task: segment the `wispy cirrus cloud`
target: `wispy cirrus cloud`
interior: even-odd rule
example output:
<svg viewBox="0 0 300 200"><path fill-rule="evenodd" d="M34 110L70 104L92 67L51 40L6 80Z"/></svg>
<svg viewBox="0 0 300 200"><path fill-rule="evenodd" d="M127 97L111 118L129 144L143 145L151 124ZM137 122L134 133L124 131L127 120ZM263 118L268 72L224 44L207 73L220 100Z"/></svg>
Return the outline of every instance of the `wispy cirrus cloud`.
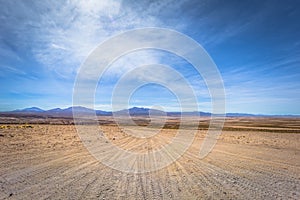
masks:
<svg viewBox="0 0 300 200"><path fill-rule="evenodd" d="M51 11L45 14L41 14L41 23L43 27L37 35L37 40L43 41L41 45L37 45L33 50L37 60L45 66L51 69L56 70L61 74L69 75L74 74L80 65L93 49L99 45L100 43L114 35L133 28L147 26L154 26L158 25L158 21L152 17L142 18L135 17L135 13L127 11L120 10L121 2L117 1L71 1L63 4L51 5Z"/></svg>

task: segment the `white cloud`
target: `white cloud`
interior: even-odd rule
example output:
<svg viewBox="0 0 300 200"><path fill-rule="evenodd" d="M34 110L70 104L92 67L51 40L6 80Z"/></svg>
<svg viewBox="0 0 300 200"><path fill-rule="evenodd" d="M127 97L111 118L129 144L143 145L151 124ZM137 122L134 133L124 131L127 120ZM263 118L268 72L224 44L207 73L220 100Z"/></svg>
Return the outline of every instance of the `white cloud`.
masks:
<svg viewBox="0 0 300 200"><path fill-rule="evenodd" d="M33 51L37 60L50 70L53 70L64 76L74 75L80 65L93 49L99 45L100 43L118 33L134 28L149 26L155 26L159 23L155 18L151 17L143 18L136 17L135 13L130 13L130 10L122 11L120 1L105 0L99 1L94 0L92 1L73 1L63 4L48 4L51 8L49 12L41 13L41 24L42 28L37 35L37 41L41 41L41 45L36 45Z"/></svg>
<svg viewBox="0 0 300 200"><path fill-rule="evenodd" d="M28 74L24 71L17 68L11 66L1 65L1 67L0 67L2 72L6 71L7 72L20 75L24 75ZM4 72L3 75L6 75ZM1 73L0 76L2 75Z"/></svg>

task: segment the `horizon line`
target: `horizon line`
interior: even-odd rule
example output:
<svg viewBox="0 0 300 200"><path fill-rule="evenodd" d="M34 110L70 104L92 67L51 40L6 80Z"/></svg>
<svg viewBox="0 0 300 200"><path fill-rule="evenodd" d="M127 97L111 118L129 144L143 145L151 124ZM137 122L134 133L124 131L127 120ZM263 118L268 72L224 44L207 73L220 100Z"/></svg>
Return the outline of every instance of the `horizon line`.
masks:
<svg viewBox="0 0 300 200"><path fill-rule="evenodd" d="M154 109L150 107L146 106L133 106L129 108L126 108L120 109L116 111L106 110L99 109L95 109L88 107L82 106L76 105L78 106L68 106L64 108L58 107L56 107L48 109L44 109L40 107L35 106L27 107L21 109L17 109L11 110L0 111L0 113L11 112L18 112L18 111L22 112L22 110L30 109L32 108L36 108L41 110L41 112L46 112L55 109L59 109L63 110L71 108L78 107L84 108L96 111L111 112L118 112L124 110L128 110L133 108L148 109L158 110L163 112L170 113L192 113L201 112L214 115L222 115L222 113L214 113L207 111L201 111L203 110L197 111L165 111L157 109ZM224 115L231 114L240 114L258 116L293 116L300 117L300 114L269 114L257 113L239 112L225 112Z"/></svg>

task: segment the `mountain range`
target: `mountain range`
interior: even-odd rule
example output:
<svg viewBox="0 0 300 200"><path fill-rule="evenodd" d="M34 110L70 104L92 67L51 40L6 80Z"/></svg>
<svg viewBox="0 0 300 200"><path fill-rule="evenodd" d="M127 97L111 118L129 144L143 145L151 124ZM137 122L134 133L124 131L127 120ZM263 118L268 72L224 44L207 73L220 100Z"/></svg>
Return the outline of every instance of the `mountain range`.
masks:
<svg viewBox="0 0 300 200"><path fill-rule="evenodd" d="M47 110L42 109L37 107L33 107L22 109L12 110L14 111L1 112L1 114L12 114L29 115L42 116L65 117L73 117L73 111L81 115L96 113L97 116L110 116L114 114L118 116L120 115L124 115L128 114L132 116L147 116L152 115L163 116L167 115L168 116L181 116L179 115L188 116L211 116L213 113L205 112L196 112L198 111L190 112L166 112L159 110L147 108L139 107L134 107L127 109L120 110L115 112L99 110L95 110L88 108L80 106L69 107L64 109L58 108ZM270 116L299 117L299 115L265 115L261 114L257 115L245 113L226 113L226 117L245 117L266 116Z"/></svg>

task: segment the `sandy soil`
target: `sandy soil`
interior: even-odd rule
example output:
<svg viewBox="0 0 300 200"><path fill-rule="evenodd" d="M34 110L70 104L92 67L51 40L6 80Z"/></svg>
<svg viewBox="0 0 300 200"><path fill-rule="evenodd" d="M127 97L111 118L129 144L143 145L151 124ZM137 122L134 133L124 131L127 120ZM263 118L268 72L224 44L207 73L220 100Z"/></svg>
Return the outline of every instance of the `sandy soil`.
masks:
<svg viewBox="0 0 300 200"><path fill-rule="evenodd" d="M75 125L44 125L39 124L25 125L9 124L0 126L0 199L300 199L300 139L299 120L285 120L291 123L276 123L282 127L274 127L273 119L269 121L265 119L263 123L252 119L240 119L238 124L235 119L229 119L226 126L213 151L205 159L199 159L198 155L201 144L205 136L206 130L199 130L193 144L184 155L171 165L161 170L150 173L140 174L125 173L106 167L89 154L77 135ZM127 135L121 134L122 130L113 125L106 125L101 127L112 143L134 151L143 151L158 148L168 142L168 138L172 138L176 133L176 129L164 129L158 136L133 140L129 140ZM136 149L131 147L138 145ZM144 127L139 127L143 131Z"/></svg>

